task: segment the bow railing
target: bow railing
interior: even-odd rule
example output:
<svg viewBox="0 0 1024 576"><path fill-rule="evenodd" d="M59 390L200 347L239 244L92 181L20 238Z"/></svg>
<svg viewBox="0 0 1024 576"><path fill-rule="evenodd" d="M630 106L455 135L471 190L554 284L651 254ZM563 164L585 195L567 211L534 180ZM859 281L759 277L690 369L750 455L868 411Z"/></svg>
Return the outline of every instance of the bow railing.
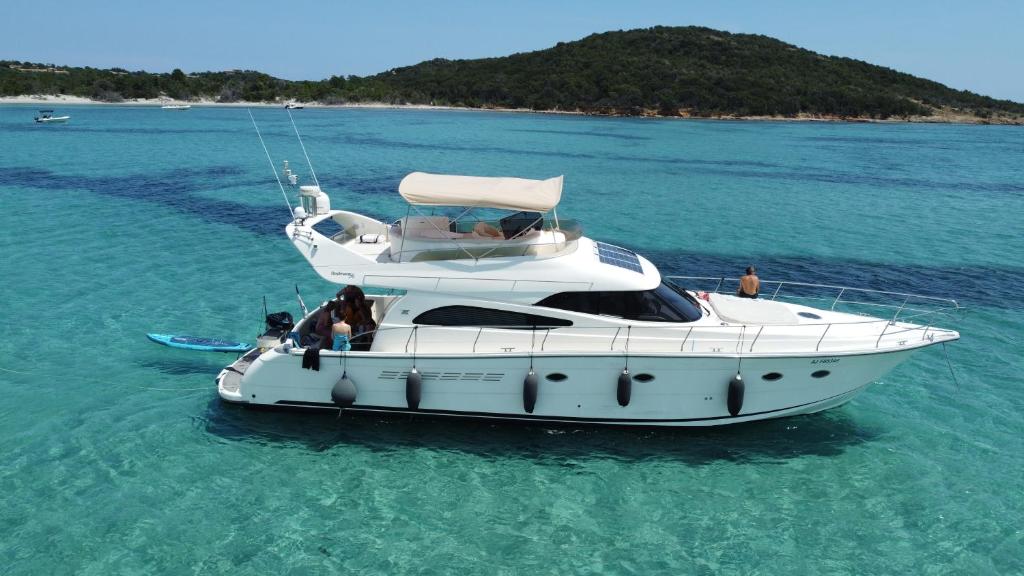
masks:
<svg viewBox="0 0 1024 576"><path fill-rule="evenodd" d="M761 280L761 298L768 300L779 300L801 303L821 304L833 311L842 306L853 309L845 310L853 313L864 314L864 310L886 310L892 313L889 323L895 323L903 313L942 315L958 312L963 309L956 300L916 294L833 285L786 281ZM703 291L714 293L735 294L739 286L740 278L671 275L663 277L677 286L693 291Z"/></svg>

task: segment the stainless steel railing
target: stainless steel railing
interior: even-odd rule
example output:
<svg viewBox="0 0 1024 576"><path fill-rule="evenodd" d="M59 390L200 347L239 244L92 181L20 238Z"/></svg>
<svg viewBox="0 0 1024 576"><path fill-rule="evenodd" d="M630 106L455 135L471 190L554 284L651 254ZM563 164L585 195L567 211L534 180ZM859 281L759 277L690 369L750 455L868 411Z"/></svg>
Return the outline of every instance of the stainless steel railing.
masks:
<svg viewBox="0 0 1024 576"><path fill-rule="evenodd" d="M952 332L929 324L894 323L888 319L866 319L858 322L831 322L781 325L713 325L653 327L649 325L541 327L537 326L450 326L410 325L381 327L371 332L375 338L394 334L399 338L390 340L386 349L379 348L379 340L372 352L419 354L483 353L516 355L572 352L589 353L605 351L625 354L666 353L686 353L704 356L749 354L757 352L798 353L814 350L819 353L828 336L861 344L848 350L832 347L825 350L846 351L883 348L883 339L888 338L886 347L900 348L914 342L934 341L937 336ZM860 327L877 324L881 330L860 331L853 335L841 332L836 336L839 327Z"/></svg>
<svg viewBox="0 0 1024 576"><path fill-rule="evenodd" d="M950 313L963 310L956 300L901 292L885 291L844 286L798 282L761 280L762 287L776 286L767 300L814 300L826 302L828 309L834 311L839 304L894 310L893 315L888 321L895 322L904 311L922 313ZM686 289L693 290L698 287L690 282L714 284L713 288L705 291L719 294L726 282L739 286L739 278L670 275L663 277L678 286L683 288L681 281L685 281L689 284ZM784 293L785 288L794 291L827 291L835 293L835 297L825 297L804 294L800 295ZM876 300L892 298L892 303L880 302ZM862 296L859 298L850 298L850 294Z"/></svg>
<svg viewBox="0 0 1024 576"><path fill-rule="evenodd" d="M834 310L840 305L869 307L872 311L882 309L892 311L892 315L881 318L860 313L864 320L836 322L831 321L765 325L725 324L677 325L659 326L655 323L633 324L627 321L616 325L587 326L581 325L553 327L535 326L442 326L420 325L385 326L372 331L373 335L400 333L400 341L392 340L386 352L423 353L422 339L434 353L438 353L436 341L451 347L443 353L477 353L481 351L481 338L488 337L487 350L517 355L549 352L553 346L561 352L568 351L556 344L566 336L581 341L591 339L579 352L616 351L626 354L633 353L677 351L695 353L706 355L765 352L783 336L789 344L785 351L796 352L808 350L810 344L817 353L831 333L834 338L875 339L872 348L879 349L887 336L896 347L904 346L917 334L920 342L933 341L937 335L952 331L935 327L933 320L936 316L948 316L963 309L955 300L907 293L788 281L762 281L762 285L776 286L768 300L817 301ZM693 282L713 284L712 292L719 293L726 282L739 280L716 277L664 276L666 280L677 284L685 280L693 290ZM848 330L835 337L837 327L877 325L882 329L858 333L852 337ZM821 296L807 295L807 291L832 292L836 295ZM891 299L880 303L878 299Z"/></svg>

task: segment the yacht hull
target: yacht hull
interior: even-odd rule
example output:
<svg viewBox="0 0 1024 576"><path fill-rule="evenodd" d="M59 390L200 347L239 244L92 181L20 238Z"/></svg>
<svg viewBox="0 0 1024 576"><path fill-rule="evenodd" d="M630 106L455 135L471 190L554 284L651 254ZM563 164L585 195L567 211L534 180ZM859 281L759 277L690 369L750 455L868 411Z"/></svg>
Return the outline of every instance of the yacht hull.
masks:
<svg viewBox="0 0 1024 576"><path fill-rule="evenodd" d="M244 367L231 366L217 376L218 390L223 400L260 407L338 410L331 398L331 390L344 372L355 384L358 393L352 411L414 413L451 417L636 426L716 426L817 412L844 404L921 347L861 354L771 357L641 355L628 357L631 392L627 406L618 404L618 381L628 361L623 354L563 355L481 355L471 356L437 355L416 357L402 354L361 353L321 357L319 371L303 369L299 352L275 350L249 355ZM421 400L415 411L407 405L406 378L414 364L422 379ZM734 415L728 411L728 385L738 372L743 376L745 390L740 411ZM524 381L532 366L539 380L534 410L528 414L524 400Z"/></svg>

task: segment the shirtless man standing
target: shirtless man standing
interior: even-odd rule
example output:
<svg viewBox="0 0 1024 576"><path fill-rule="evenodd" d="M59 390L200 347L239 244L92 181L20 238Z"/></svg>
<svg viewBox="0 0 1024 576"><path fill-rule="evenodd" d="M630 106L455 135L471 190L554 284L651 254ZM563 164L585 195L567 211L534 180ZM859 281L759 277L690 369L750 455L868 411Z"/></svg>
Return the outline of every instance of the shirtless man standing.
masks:
<svg viewBox="0 0 1024 576"><path fill-rule="evenodd" d="M737 292L738 297L756 299L758 296L760 284L759 279L756 275L756 269L752 266L746 267L746 275L740 278L740 286Z"/></svg>

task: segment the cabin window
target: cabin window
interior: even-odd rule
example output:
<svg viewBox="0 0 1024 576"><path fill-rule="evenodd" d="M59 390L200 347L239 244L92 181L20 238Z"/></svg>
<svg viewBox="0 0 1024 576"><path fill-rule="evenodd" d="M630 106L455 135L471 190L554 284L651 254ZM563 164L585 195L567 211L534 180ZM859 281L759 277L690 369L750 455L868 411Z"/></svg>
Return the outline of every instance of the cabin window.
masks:
<svg viewBox="0 0 1024 576"><path fill-rule="evenodd" d="M696 300L684 291L663 282L658 288L646 291L565 292L556 294L545 298L536 304L540 306L594 315L602 315L618 317L629 320L660 322L692 322L701 318L703 314Z"/></svg>
<svg viewBox="0 0 1024 576"><path fill-rule="evenodd" d="M470 326L516 328L520 329L541 328L552 328L574 325L571 321L563 319L547 317L514 311L501 310L470 306L445 306L421 313L413 320L414 324L445 326Z"/></svg>

